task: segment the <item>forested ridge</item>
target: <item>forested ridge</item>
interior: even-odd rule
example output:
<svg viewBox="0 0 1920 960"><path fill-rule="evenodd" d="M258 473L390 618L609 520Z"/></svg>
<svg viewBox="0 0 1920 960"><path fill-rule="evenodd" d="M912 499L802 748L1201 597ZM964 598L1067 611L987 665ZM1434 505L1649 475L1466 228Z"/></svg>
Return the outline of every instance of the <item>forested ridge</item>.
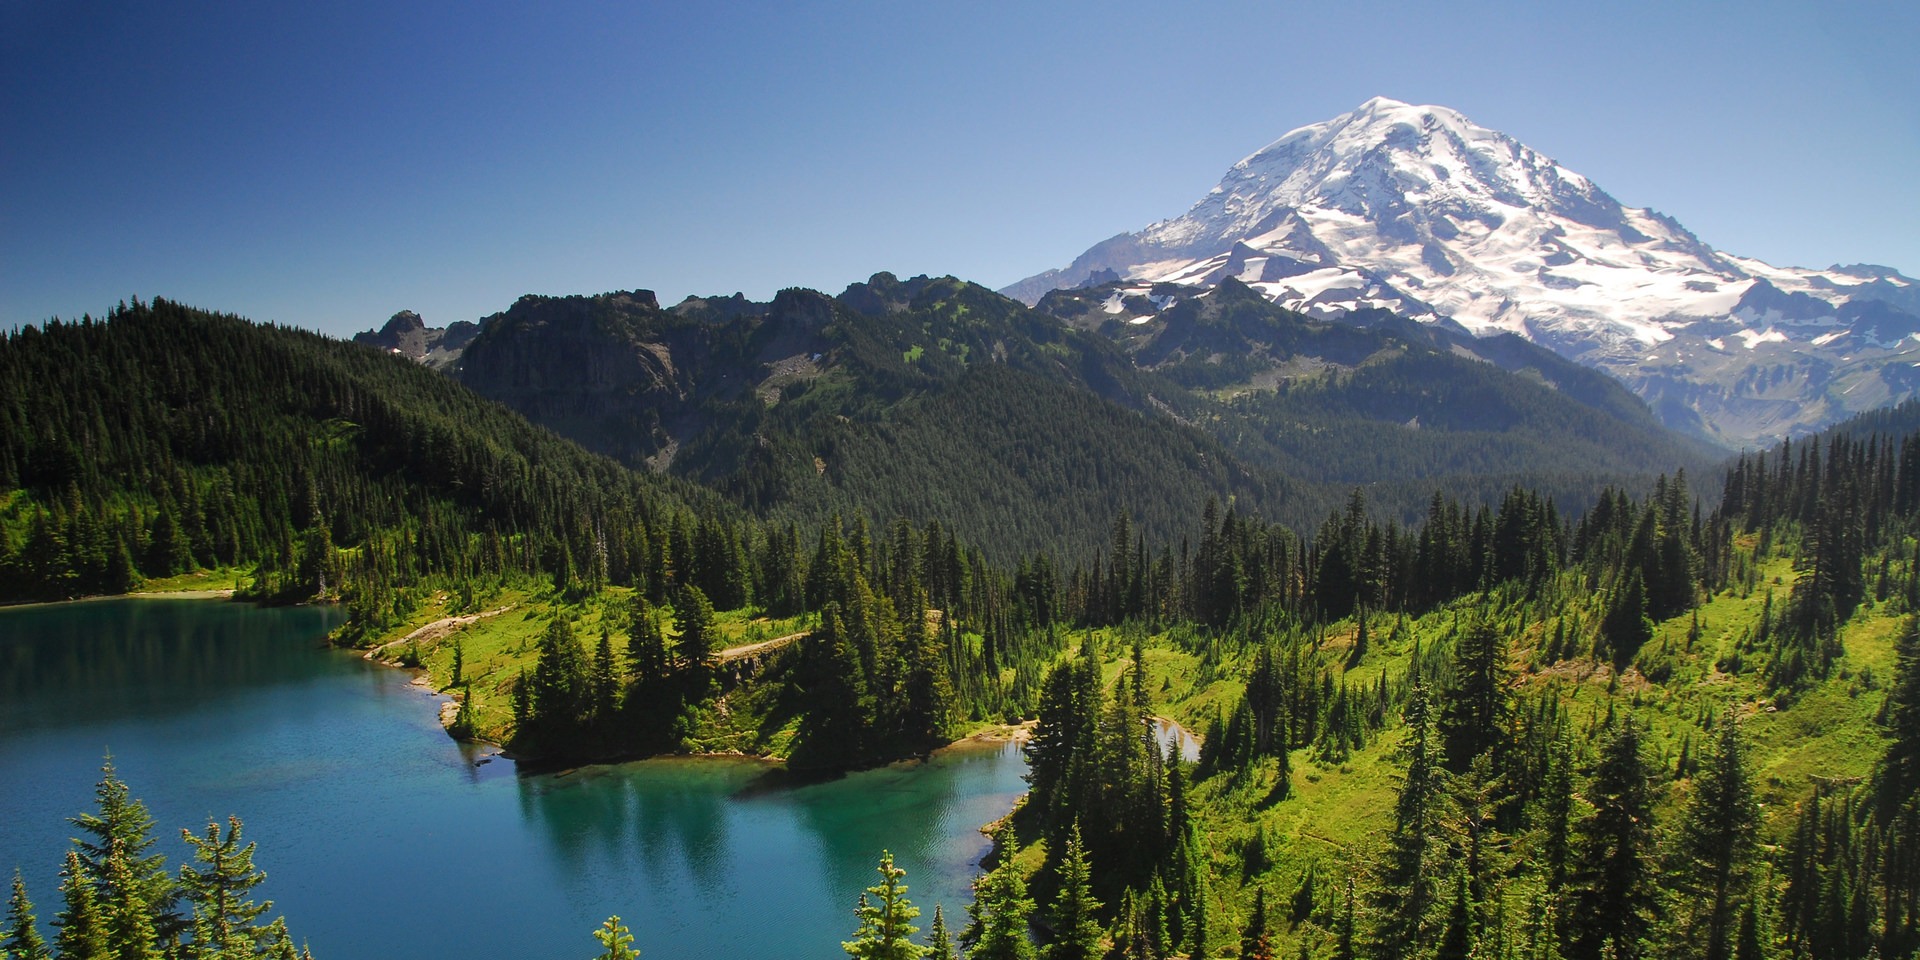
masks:
<svg viewBox="0 0 1920 960"><path fill-rule="evenodd" d="M697 486L625 471L402 359L157 301L94 320L19 330L0 345L5 580L25 599L124 589L143 578L220 568L262 599L340 598L353 615L342 637L422 668L461 704L452 732L501 740L526 757L591 759L670 750L769 753L800 767L843 769L913 755L990 724L1031 721L1029 797L1006 823L959 944L969 957L1214 957L1905 957L1920 947L1920 529L1920 440L1907 409L1731 462L1717 505L1681 473L1572 504L1518 485L1490 501L1437 492L1413 523L1357 490L1311 525L1275 524L1244 503L1195 496L1187 526L1152 534L1125 508L1102 516L1082 547L993 560L941 518L755 517ZM855 955L921 956L885 903L863 905ZM167 948L153 897L120 904L113 942ZM1169 716L1206 735L1197 763L1163 749L1151 718ZM0 949L32 954L12 919Z"/></svg>
<svg viewBox="0 0 1920 960"><path fill-rule="evenodd" d="M1662 471L1705 468L1718 455L1667 431L1621 385L1514 337L1478 340L1461 331L1381 317L1364 326L1313 319L1279 308L1238 282L1142 315L1109 312L1106 289L1056 292L1036 310L961 279L877 275L833 297L807 290L784 290L770 303L697 297L663 310L645 290L570 297L527 297L485 321L456 374L464 383L587 445L633 465L710 483L753 512L815 526L830 515L938 519L1001 565L1040 550L1056 553L1093 547L1116 505L1125 504L1146 534L1163 541L1191 527L1207 494L1291 527L1307 527L1361 484L1379 509L1414 521L1436 484L1475 502L1495 499L1516 483L1565 502L1588 503L1606 484L1643 484Z"/></svg>

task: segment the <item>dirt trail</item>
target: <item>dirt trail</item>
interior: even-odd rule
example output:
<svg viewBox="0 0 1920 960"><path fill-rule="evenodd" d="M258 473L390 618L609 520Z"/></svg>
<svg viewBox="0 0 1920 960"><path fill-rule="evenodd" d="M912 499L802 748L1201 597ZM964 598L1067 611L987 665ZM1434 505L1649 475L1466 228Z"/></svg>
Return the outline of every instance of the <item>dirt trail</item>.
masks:
<svg viewBox="0 0 1920 960"><path fill-rule="evenodd" d="M368 650L364 656L367 660L385 659L389 650L409 643L433 641L449 635L457 629L478 621L505 613L515 608L510 604L496 609L479 613L453 616L430 622L402 637Z"/></svg>
<svg viewBox="0 0 1920 960"><path fill-rule="evenodd" d="M810 630L792 634L759 642L723 649L714 656L717 663L724 663L783 647L809 634Z"/></svg>

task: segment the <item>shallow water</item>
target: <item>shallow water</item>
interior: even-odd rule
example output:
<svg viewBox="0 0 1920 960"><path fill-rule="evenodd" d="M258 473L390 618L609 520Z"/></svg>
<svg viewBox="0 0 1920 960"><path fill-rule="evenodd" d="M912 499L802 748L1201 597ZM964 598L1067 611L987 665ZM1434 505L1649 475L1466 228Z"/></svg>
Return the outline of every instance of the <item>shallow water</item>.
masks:
<svg viewBox="0 0 1920 960"><path fill-rule="evenodd" d="M460 955L479 958L579 958L596 952L590 933L609 913L623 916L647 960L734 956L836 958L854 926L851 910L883 847L892 849L927 923L939 902L956 930L963 924L969 882L987 846L977 827L1003 814L1022 790L1024 766L1012 745L973 746L944 752L933 760L797 787L749 760L657 760L530 777L444 737L436 721L439 698L409 684L409 675L318 645L341 615L329 608L268 609L204 600L130 599L0 610L0 870L20 866L44 922L58 911L57 870L73 830L65 819L90 808L102 755L110 750L122 776L156 816L162 848L176 864L189 854L177 831L237 813L269 878L260 890L322 960Z"/></svg>

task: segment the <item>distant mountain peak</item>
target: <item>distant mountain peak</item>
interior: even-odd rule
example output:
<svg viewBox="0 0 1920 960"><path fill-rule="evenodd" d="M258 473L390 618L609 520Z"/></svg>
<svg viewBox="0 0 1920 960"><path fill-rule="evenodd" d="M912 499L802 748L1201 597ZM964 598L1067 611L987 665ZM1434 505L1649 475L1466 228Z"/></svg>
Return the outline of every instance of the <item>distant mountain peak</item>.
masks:
<svg viewBox="0 0 1920 960"><path fill-rule="evenodd" d="M1920 361L1920 339L1875 342L1869 354L1819 328L1851 300L1873 300L1920 317L1920 285L1888 268L1866 265L1813 270L1780 267L1716 252L1669 215L1622 204L1589 178L1506 134L1480 125L1457 110L1379 96L1329 120L1298 127L1237 162L1186 213L1098 243L1070 265L1016 283L1002 291L1032 304L1049 291L1119 276L1143 293L1158 283L1208 289L1231 277L1283 306L1324 320L1376 309L1426 321L1453 320L1480 336L1509 331L1616 374L1664 410L1684 410L1674 423L1736 446L1818 427L1857 410L1913 394L1910 375L1891 369L1891 360ZM1824 352L1802 395L1738 394L1759 381L1749 370ZM1825 382L1846 376L1873 384L1837 398L1825 393ZM1793 303L1788 315L1756 310L1754 299ZM1741 333L1742 353L1726 355L1724 335Z"/></svg>

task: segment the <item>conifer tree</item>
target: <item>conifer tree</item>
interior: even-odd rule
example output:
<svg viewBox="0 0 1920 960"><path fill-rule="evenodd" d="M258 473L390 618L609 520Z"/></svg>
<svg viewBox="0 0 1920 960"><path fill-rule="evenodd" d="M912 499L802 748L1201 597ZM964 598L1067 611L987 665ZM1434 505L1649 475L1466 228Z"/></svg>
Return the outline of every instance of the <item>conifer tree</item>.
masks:
<svg viewBox="0 0 1920 960"><path fill-rule="evenodd" d="M1409 764L1395 808L1395 817L1377 893L1382 920L1376 933L1376 954L1388 960L1405 956L1419 944L1432 942L1436 892L1441 875L1441 821L1444 777L1435 748L1432 720L1425 683L1416 679L1404 714L1409 737L1404 750Z"/></svg>
<svg viewBox="0 0 1920 960"><path fill-rule="evenodd" d="M1255 903L1247 923L1242 932L1240 950L1240 960L1271 960L1272 954L1266 906L1265 887L1256 889Z"/></svg>
<svg viewBox="0 0 1920 960"><path fill-rule="evenodd" d="M1910 617L1896 644L1897 664L1893 687L1883 708L1891 739L1874 772L1874 787L1877 812L1883 823L1891 823L1902 807L1920 795L1920 621Z"/></svg>
<svg viewBox="0 0 1920 960"><path fill-rule="evenodd" d="M204 838L183 829L182 836L194 850L196 862L204 866L182 865L179 883L194 915L196 933L192 956L216 958L253 954L265 941L267 929L256 925L258 918L273 906L270 901L256 903L247 898L251 890L266 877L253 865L254 843L241 844L242 824L238 817L229 817L224 836L217 822L209 822Z"/></svg>
<svg viewBox="0 0 1920 960"><path fill-rule="evenodd" d="M61 890L65 907L54 921L57 929L56 944L61 960L112 960L114 955L111 949L105 915L97 898L94 886L76 852L69 850L63 872Z"/></svg>
<svg viewBox="0 0 1920 960"><path fill-rule="evenodd" d="M1469 892L1468 878L1465 869L1456 870L1453 896L1450 901L1444 928L1435 956L1437 960L1466 960L1475 954L1476 938L1474 911Z"/></svg>
<svg viewBox="0 0 1920 960"><path fill-rule="evenodd" d="M1102 905L1093 896L1091 875L1077 820L1071 827L1058 871L1059 889L1050 912L1055 938L1042 953L1044 960L1097 960L1104 955L1103 935L1095 916Z"/></svg>
<svg viewBox="0 0 1920 960"><path fill-rule="evenodd" d="M538 643L536 662L530 679L529 720L536 738L550 748L558 745L558 741L576 731L588 706L586 657L570 623L563 615L550 620Z"/></svg>
<svg viewBox="0 0 1920 960"><path fill-rule="evenodd" d="M913 943L911 937L919 929L910 923L921 912L905 897L908 889L901 881L907 871L895 866L891 851L883 851L877 869L882 878L881 882L867 889L855 911L859 924L852 940L841 943L848 955L863 960L921 960L932 948Z"/></svg>
<svg viewBox="0 0 1920 960"><path fill-rule="evenodd" d="M1571 824L1573 796L1573 763L1571 747L1564 732L1553 740L1548 752L1539 805L1542 835L1542 870L1549 894L1557 894L1565 884L1571 855Z"/></svg>
<svg viewBox="0 0 1920 960"><path fill-rule="evenodd" d="M937 903L935 913L929 929L926 945L929 951L926 955L926 960L957 960L953 940L944 920L943 910Z"/></svg>
<svg viewBox="0 0 1920 960"><path fill-rule="evenodd" d="M22 877L16 868L10 898L4 936L0 936L0 947L14 960L52 960L50 949L38 929L36 916Z"/></svg>
<svg viewBox="0 0 1920 960"><path fill-rule="evenodd" d="M1694 783L1694 793L1681 819L1676 852L1676 887L1688 896L1682 901L1693 905L1687 937L1697 955L1710 960L1728 960L1732 952L1738 904L1747 866L1755 853L1759 814L1749 778L1737 724L1730 709L1721 722L1717 748Z"/></svg>
<svg viewBox="0 0 1920 960"><path fill-rule="evenodd" d="M974 882L974 901L969 907L969 923L961 938L967 949L967 960L1036 960L1037 952L1027 934L1027 922L1035 907L1028 895L1025 883L1013 861L1017 843L1011 822L1004 822L995 832L994 844L1000 859L994 868Z"/></svg>
<svg viewBox="0 0 1920 960"><path fill-rule="evenodd" d="M666 676L669 671L669 664L665 641L658 613L645 596L636 594L631 608L627 648L627 667L635 684L642 686L655 682Z"/></svg>
<svg viewBox="0 0 1920 960"><path fill-rule="evenodd" d="M634 940L629 930L617 915L608 917L601 927L592 934L603 949L593 960L638 960L641 952L631 946Z"/></svg>
<svg viewBox="0 0 1920 960"><path fill-rule="evenodd" d="M105 882L110 895L100 903L106 938L115 960L160 960L162 955L149 904L141 897L141 888L135 873L135 862L116 844L107 861Z"/></svg>
<svg viewBox="0 0 1920 960"><path fill-rule="evenodd" d="M1475 758L1497 748L1507 728L1511 709L1505 644L1491 623L1481 620L1470 626L1457 643L1453 657L1453 680L1446 692L1439 719L1439 728L1444 745L1446 765L1453 773L1465 772Z"/></svg>
<svg viewBox="0 0 1920 960"><path fill-rule="evenodd" d="M713 605L699 587L689 584L683 586L675 601L674 610L677 632L677 652L683 669L697 674L704 671L710 658L717 652L717 637Z"/></svg>
<svg viewBox="0 0 1920 960"><path fill-rule="evenodd" d="M283 920L278 918L268 927L266 956L271 960L314 960L310 950L296 947Z"/></svg>
<svg viewBox="0 0 1920 960"><path fill-rule="evenodd" d="M1332 960L1358 960L1358 944L1359 936L1356 912L1357 908L1357 881L1355 876L1350 874L1347 879L1344 890L1341 910L1336 931L1335 948Z"/></svg>
<svg viewBox="0 0 1920 960"><path fill-rule="evenodd" d="M603 626L595 650L587 680L587 693L591 722L600 734L605 734L607 725L611 724L618 707L618 699L621 682L620 669L613 650L610 631Z"/></svg>
<svg viewBox="0 0 1920 960"><path fill-rule="evenodd" d="M132 797L127 784L118 778L111 756L102 765L102 778L96 787L97 811L69 819L83 834L74 840L84 876L92 882L102 910L117 902L136 899L150 911L149 921L158 936L172 940L186 929L175 905L178 893L166 866L164 854L149 852L156 842L152 832L155 822L142 801ZM107 862L116 852L126 861L126 872L118 881L108 876ZM126 890L116 886L116 882L131 884Z"/></svg>
<svg viewBox="0 0 1920 960"><path fill-rule="evenodd" d="M1577 827L1575 865L1569 880L1565 955L1572 960L1638 960L1644 953L1642 938L1648 928L1655 902L1651 857L1652 831L1652 801L1638 736L1631 722L1622 723L1605 744L1586 798L1594 810Z"/></svg>
<svg viewBox="0 0 1920 960"><path fill-rule="evenodd" d="M1757 907L1754 902L1749 901L1743 910L1732 956L1734 960L1765 960L1766 956L1764 935L1761 930Z"/></svg>

